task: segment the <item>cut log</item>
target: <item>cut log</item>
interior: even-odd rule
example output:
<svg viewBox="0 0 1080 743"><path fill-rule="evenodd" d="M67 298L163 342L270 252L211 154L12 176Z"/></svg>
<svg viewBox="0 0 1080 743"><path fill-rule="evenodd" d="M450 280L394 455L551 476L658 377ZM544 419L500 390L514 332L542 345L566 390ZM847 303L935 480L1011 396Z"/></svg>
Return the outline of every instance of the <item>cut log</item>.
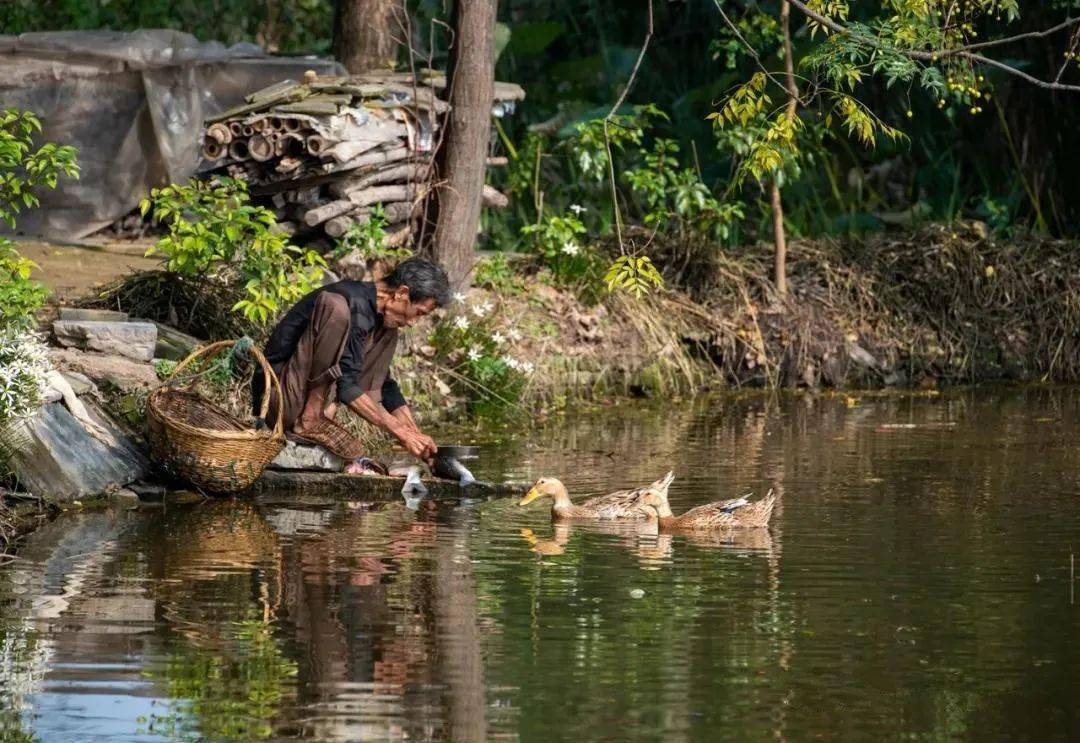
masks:
<svg viewBox="0 0 1080 743"><path fill-rule="evenodd" d="M506 157L488 157L486 160L486 165L489 167L506 167L510 160Z"/></svg>
<svg viewBox="0 0 1080 743"><path fill-rule="evenodd" d="M333 238L339 238L346 234L357 221L355 218L349 215L342 215L329 220L324 224L324 230L327 235Z"/></svg>
<svg viewBox="0 0 1080 743"><path fill-rule="evenodd" d="M357 209L358 205L347 199L344 199L331 202L323 206L308 210L304 215L303 220L306 225L311 226L315 226L332 219L351 212Z"/></svg>
<svg viewBox="0 0 1080 743"><path fill-rule="evenodd" d="M235 139L229 146L229 156L233 159L239 161L250 159L250 153L248 149L248 144L246 139Z"/></svg>
<svg viewBox="0 0 1080 743"><path fill-rule="evenodd" d="M248 139L248 149L249 153L253 159L259 162L264 162L271 159L275 154L275 146L264 136L260 134L256 134Z"/></svg>
<svg viewBox="0 0 1080 743"><path fill-rule="evenodd" d="M483 205L489 208L500 209L505 209L509 203L508 197L490 185L485 184L482 189L482 193L481 197Z"/></svg>
<svg viewBox="0 0 1080 743"><path fill-rule="evenodd" d="M325 173L336 173L354 170L364 167L382 165L407 159L411 154L407 147L400 146L387 149L379 149L367 152L351 160L332 165L325 166Z"/></svg>
<svg viewBox="0 0 1080 743"><path fill-rule="evenodd" d="M219 122L210 125L207 129L206 138L214 141L222 145L228 145L232 140L233 134L228 125Z"/></svg>
<svg viewBox="0 0 1080 743"><path fill-rule="evenodd" d="M318 156L325 152L329 147L329 143L324 137L317 135L309 135L306 140L306 151L312 155Z"/></svg>
<svg viewBox="0 0 1080 743"><path fill-rule="evenodd" d="M404 201L410 201L416 198L420 192L416 185L386 185L352 191L347 199L356 206L367 206L371 204Z"/></svg>
<svg viewBox="0 0 1080 743"><path fill-rule="evenodd" d="M357 191L368 187L382 184L419 181L428 174L430 166L427 160L389 166L357 177L346 178L329 186L329 193L338 198L344 198L351 192Z"/></svg>

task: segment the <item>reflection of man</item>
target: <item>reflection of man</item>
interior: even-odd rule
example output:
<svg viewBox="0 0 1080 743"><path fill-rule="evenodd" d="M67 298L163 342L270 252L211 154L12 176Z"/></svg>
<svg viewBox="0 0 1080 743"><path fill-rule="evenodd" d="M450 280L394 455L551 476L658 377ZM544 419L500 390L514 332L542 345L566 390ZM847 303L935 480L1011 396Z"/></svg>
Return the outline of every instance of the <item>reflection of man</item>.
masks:
<svg viewBox="0 0 1080 743"><path fill-rule="evenodd" d="M447 302L450 288L445 272L434 263L414 257L402 263L386 277L375 282L343 280L310 293L290 309L274 329L264 352L280 381L283 394L283 423L289 437L303 443L316 443L350 461L364 454L361 442L333 419L338 403L392 434L411 454L429 461L437 450L434 441L419 428L402 393L390 373L390 365L397 343L399 328L408 327ZM275 418L277 410L271 410L270 420Z"/></svg>

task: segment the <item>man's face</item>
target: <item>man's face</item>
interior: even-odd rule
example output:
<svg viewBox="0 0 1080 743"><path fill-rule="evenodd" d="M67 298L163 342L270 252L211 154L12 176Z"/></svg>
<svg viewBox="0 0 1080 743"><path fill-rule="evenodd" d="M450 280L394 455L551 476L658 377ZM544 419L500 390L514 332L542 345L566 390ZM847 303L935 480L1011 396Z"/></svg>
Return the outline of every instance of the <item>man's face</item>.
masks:
<svg viewBox="0 0 1080 743"><path fill-rule="evenodd" d="M400 286L395 289L392 295L385 303L383 313L383 321L386 326L392 328L411 327L421 318L433 312L436 307L434 298L417 301L410 300L408 287Z"/></svg>

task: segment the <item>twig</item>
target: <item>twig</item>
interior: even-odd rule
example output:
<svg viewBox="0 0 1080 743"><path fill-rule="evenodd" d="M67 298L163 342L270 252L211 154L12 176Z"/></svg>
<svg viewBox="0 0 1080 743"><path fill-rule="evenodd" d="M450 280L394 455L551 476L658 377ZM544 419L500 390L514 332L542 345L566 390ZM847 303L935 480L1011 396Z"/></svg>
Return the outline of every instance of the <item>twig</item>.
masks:
<svg viewBox="0 0 1080 743"><path fill-rule="evenodd" d="M620 252L625 255L625 248L622 232L621 215L618 202L618 194L614 177L613 154L611 149L608 125L624 102L635 81L641 65L654 33L654 23L653 0L648 0L647 30L643 43L629 77L620 95L611 109L603 120L603 129L608 165L613 204L612 205L616 230L616 234Z"/></svg>

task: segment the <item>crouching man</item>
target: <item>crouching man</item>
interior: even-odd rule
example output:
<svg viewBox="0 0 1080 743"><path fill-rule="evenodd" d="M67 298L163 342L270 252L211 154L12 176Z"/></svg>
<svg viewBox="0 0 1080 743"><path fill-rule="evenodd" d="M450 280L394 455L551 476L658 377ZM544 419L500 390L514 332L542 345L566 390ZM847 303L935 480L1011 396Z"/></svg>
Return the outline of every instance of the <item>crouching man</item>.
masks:
<svg viewBox="0 0 1080 743"><path fill-rule="evenodd" d="M420 429L391 373L391 362L396 349L399 329L408 327L448 302L449 286L446 273L433 262L414 257L399 264L387 277L375 282L344 280L311 292L290 309L273 330L264 353L278 377L282 389L283 423L288 437L297 442L319 444L347 461L356 462L364 453L362 443L333 419L339 404L393 435L412 455L429 462L436 452L436 443ZM268 420L276 420L277 410L272 406Z"/></svg>

